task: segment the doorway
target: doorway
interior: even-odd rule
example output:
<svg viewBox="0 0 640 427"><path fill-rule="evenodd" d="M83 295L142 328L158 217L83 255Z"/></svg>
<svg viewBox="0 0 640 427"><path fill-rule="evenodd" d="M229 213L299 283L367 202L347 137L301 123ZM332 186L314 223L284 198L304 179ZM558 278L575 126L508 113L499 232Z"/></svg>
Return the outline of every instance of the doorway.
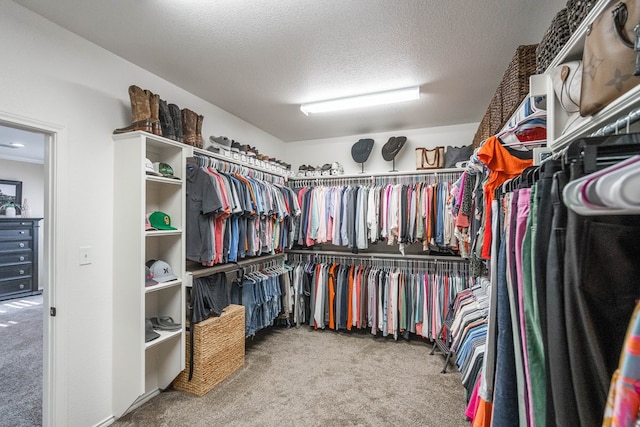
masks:
<svg viewBox="0 0 640 427"><path fill-rule="evenodd" d="M24 420L23 426L32 419L45 426L56 425L56 406L64 402L57 401L55 390L60 390L60 380L66 373L56 366L55 350L57 341L55 318L51 316L50 308L55 307L56 281L54 238L56 227L55 215L56 157L57 147L65 132L63 127L7 113L0 112L0 179L6 175L22 183L22 195L19 204L23 205L27 197L28 210L31 218L39 217L43 218L39 223L38 239L37 288L43 290L41 294L21 296L0 301L0 315L8 315L3 318L5 326L0 326L0 334L5 330L5 336L10 337L9 331L13 331L12 340L18 340L22 334L16 334L20 327L29 329L28 339L21 343L14 341L13 349L31 355L29 362L41 364L29 370L26 360L23 364L27 371L21 375L31 375L30 381L20 381L18 386L27 388L18 390L25 400L31 399L28 404L22 405L18 402L10 408L10 413L16 421ZM19 367L20 355L3 358ZM29 413L20 413L21 407ZM7 416L7 412L3 410L3 419ZM40 397L40 401L34 400L34 396ZM11 346L7 344L6 349L11 350ZM33 378L33 373L39 377Z"/></svg>

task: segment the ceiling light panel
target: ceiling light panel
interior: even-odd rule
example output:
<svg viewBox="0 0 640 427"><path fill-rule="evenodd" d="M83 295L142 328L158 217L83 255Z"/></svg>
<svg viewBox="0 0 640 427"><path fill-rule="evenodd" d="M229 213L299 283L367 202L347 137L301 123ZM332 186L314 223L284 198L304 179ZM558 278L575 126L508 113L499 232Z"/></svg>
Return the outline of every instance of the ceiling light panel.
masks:
<svg viewBox="0 0 640 427"><path fill-rule="evenodd" d="M367 94L337 99L309 103L300 105L300 110L306 115L327 112L337 111L383 105L419 99L419 87L413 87L400 89L389 91Z"/></svg>

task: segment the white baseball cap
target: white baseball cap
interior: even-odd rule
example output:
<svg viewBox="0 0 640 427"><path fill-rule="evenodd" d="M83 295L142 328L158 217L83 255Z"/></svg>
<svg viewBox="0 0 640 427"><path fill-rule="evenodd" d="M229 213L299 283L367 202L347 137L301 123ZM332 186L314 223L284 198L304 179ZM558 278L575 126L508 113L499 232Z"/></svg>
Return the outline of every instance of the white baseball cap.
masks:
<svg viewBox="0 0 640 427"><path fill-rule="evenodd" d="M161 260L155 260L149 261L147 263L153 276L153 280L159 283L170 282L168 281L177 280L177 278L173 272L171 266L167 263Z"/></svg>
<svg viewBox="0 0 640 427"><path fill-rule="evenodd" d="M162 176L162 174L161 174L155 170L153 164L149 158L145 158L145 168L146 174L151 175L158 176Z"/></svg>

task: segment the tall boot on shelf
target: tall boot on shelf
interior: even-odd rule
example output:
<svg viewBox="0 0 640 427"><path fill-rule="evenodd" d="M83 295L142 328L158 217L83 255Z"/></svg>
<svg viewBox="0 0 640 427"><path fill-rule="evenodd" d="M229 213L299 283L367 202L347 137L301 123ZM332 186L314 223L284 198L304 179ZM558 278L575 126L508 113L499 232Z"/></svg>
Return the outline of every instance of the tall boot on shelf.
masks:
<svg viewBox="0 0 640 427"><path fill-rule="evenodd" d="M162 136L162 130L159 117L159 103L160 99L159 95L155 94L148 90L145 90L145 92L149 98L150 112L152 131L153 134Z"/></svg>
<svg viewBox="0 0 640 427"><path fill-rule="evenodd" d="M175 104L168 104L169 109L173 123L174 128L175 140L179 142L183 142L183 135L182 114L180 108Z"/></svg>
<svg viewBox="0 0 640 427"><path fill-rule="evenodd" d="M194 112L186 108L182 110L183 139L183 141L186 145L197 146L196 128L198 119L198 115Z"/></svg>
<svg viewBox="0 0 640 427"><path fill-rule="evenodd" d="M150 132L152 131L150 106L148 97L144 90L135 85L131 85L128 89L130 99L132 120L131 125L126 127L117 129L113 131L114 134L118 134L137 131L143 131Z"/></svg>
<svg viewBox="0 0 640 427"><path fill-rule="evenodd" d="M165 100L159 99L159 116L162 133L163 137L175 140L175 133L174 126L172 118L168 104Z"/></svg>
<svg viewBox="0 0 640 427"><path fill-rule="evenodd" d="M202 126L204 117L203 115L197 115L196 124L196 141L194 146L198 148L203 148Z"/></svg>

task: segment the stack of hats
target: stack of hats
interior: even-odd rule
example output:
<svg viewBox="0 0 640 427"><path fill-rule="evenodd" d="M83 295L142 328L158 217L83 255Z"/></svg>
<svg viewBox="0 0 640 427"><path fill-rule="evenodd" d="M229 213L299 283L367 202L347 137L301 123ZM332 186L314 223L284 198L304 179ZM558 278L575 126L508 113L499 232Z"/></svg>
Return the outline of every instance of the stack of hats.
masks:
<svg viewBox="0 0 640 427"><path fill-rule="evenodd" d="M151 162L150 158L145 158L145 171L147 175L170 178L175 179L181 179L174 175L173 168L168 163L160 162Z"/></svg>

